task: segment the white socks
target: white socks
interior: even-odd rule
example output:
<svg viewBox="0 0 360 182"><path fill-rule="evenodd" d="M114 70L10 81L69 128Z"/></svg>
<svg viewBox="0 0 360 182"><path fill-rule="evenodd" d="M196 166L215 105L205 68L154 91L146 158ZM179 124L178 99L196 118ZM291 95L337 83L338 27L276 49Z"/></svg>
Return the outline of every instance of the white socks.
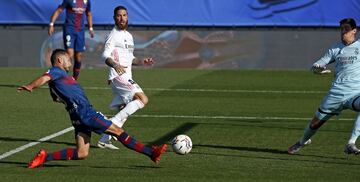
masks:
<svg viewBox="0 0 360 182"><path fill-rule="evenodd" d="M128 116L132 115L134 113L138 110L144 107L144 104L139 100L137 99L130 102L118 113L112 118L110 119L113 123L119 127L122 127L126 120Z"/></svg>
<svg viewBox="0 0 360 182"><path fill-rule="evenodd" d="M354 125L351 136L348 142L348 144L355 144L356 141L360 134L360 114L359 114L356 119Z"/></svg>

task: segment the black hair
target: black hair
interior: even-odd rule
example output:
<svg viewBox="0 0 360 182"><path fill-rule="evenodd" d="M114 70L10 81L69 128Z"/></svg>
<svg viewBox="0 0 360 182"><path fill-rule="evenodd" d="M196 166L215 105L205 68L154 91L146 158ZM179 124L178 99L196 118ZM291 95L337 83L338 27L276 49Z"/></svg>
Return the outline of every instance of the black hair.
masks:
<svg viewBox="0 0 360 182"><path fill-rule="evenodd" d="M51 57L52 58L50 58L52 66L54 66L54 64L55 64L58 57L62 55L66 55L68 53L63 49L56 49L52 52Z"/></svg>
<svg viewBox="0 0 360 182"><path fill-rule="evenodd" d="M120 6L115 7L114 10L114 17L115 17L118 10L125 10L127 13L127 8L123 6L120 5Z"/></svg>
<svg viewBox="0 0 360 182"><path fill-rule="evenodd" d="M356 27L356 21L352 18L344 18L346 19L342 19L339 23L340 23L340 26L344 24L346 24L350 25L352 29L355 29Z"/></svg>

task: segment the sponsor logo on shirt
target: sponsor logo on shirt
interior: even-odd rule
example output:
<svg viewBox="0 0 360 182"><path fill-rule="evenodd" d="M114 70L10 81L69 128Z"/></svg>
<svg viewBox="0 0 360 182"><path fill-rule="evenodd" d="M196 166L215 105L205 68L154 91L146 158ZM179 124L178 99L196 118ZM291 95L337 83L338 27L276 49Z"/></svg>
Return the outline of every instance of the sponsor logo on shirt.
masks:
<svg viewBox="0 0 360 182"><path fill-rule="evenodd" d="M74 13L79 14L83 14L86 10L87 9L79 7L77 8L78 7L73 7L72 9Z"/></svg>
<svg viewBox="0 0 360 182"><path fill-rule="evenodd" d="M344 65L345 64L352 64L357 60L357 56L349 56L345 57L338 57L337 59L340 63L340 64Z"/></svg>
<svg viewBox="0 0 360 182"><path fill-rule="evenodd" d="M125 43L125 48L128 49L133 49L134 47L134 45L126 44Z"/></svg>

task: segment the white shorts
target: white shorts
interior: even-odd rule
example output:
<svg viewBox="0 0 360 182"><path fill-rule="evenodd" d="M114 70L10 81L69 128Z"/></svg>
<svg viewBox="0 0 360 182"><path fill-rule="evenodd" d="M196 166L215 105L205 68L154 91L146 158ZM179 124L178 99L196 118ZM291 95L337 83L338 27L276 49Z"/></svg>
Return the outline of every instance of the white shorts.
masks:
<svg viewBox="0 0 360 182"><path fill-rule="evenodd" d="M141 88L130 76L126 74L123 74L119 76L112 79L110 83L114 97L110 105L110 109L118 109L120 105L125 104L126 104L132 101L135 94L135 93L144 92Z"/></svg>

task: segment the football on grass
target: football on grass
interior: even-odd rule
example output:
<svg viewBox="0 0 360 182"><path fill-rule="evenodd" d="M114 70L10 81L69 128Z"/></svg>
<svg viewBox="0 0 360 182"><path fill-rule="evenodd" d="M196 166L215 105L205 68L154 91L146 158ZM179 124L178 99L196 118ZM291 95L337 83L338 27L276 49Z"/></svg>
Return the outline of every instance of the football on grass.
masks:
<svg viewBox="0 0 360 182"><path fill-rule="evenodd" d="M180 134L182 135L178 135L173 139L171 144L172 144L173 151L178 154L184 155L189 153L191 151L192 147L192 140L186 135Z"/></svg>

